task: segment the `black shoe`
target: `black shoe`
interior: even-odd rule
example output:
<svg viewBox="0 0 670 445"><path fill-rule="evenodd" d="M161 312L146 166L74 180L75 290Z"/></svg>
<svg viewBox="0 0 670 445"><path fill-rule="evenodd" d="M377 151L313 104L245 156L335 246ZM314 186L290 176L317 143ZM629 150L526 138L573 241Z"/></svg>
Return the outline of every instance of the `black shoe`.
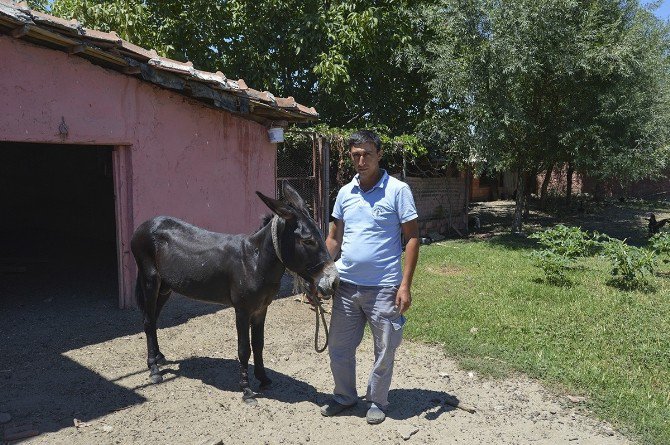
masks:
<svg viewBox="0 0 670 445"><path fill-rule="evenodd" d="M321 413L323 416L330 417L335 415L341 412L346 409L350 408L356 405L356 403L349 405L340 404L334 400L332 400L325 405L321 407Z"/></svg>

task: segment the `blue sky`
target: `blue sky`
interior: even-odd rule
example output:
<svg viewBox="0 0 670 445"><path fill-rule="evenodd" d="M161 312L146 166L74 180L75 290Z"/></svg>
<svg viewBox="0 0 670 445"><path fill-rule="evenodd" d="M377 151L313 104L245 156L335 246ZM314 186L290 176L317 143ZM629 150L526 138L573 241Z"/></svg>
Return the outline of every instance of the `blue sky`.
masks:
<svg viewBox="0 0 670 445"><path fill-rule="evenodd" d="M655 12L656 16L664 20L670 19L670 0L663 0L660 6ZM653 0L642 0L641 2L644 6L653 2Z"/></svg>

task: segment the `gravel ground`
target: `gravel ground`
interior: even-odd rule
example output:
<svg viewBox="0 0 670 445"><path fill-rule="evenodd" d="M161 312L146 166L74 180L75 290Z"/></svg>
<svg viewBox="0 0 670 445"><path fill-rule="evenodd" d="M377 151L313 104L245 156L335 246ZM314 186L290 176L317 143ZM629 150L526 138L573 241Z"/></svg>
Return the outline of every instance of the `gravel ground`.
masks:
<svg viewBox="0 0 670 445"><path fill-rule="evenodd" d="M117 310L112 296L91 291L75 297L57 289L34 299L4 299L0 311L0 413L10 414L11 420L0 427L6 433L33 430L40 434L22 442L32 444L146 444L203 443L220 438L224 443L400 443L575 444L625 444L630 442L607 425L589 417L564 395L551 393L536 382L519 375L505 380L489 380L462 370L436 346L405 341L398 351L394 381L390 396L392 407L384 424L373 426L366 425L364 400L356 408L330 419L319 415L319 406L328 400L332 385L327 356L313 351L314 317L310 308L291 297L279 299L269 309L266 331L265 360L275 387L259 396L257 407L243 404L238 386L234 316L232 309L208 305L176 296L168 303L160 320L159 340L170 363L164 367L166 381L158 386L149 384L145 363L146 345L137 310ZM366 336L358 352L359 388L362 393L373 354L371 339ZM472 413L452 407L447 401L455 399L477 411ZM0 289L7 293L8 279Z"/></svg>

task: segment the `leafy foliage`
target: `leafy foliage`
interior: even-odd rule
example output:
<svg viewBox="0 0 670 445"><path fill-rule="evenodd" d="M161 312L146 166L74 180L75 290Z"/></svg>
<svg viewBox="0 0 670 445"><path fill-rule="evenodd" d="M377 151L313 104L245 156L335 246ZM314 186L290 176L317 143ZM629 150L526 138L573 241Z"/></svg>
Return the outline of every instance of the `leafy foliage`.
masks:
<svg viewBox="0 0 670 445"><path fill-rule="evenodd" d="M653 250L657 255L661 255L665 256L670 257L670 233L666 232L662 232L654 235L650 240L650 245ZM669 262L670 258L664 260L664 262Z"/></svg>
<svg viewBox="0 0 670 445"><path fill-rule="evenodd" d="M612 267L611 271L613 283L625 289L641 289L649 285L647 274L653 274L656 265L654 252L628 245L625 240L621 240L602 235L603 239L602 243L604 256L610 259L612 263Z"/></svg>
<svg viewBox="0 0 670 445"><path fill-rule="evenodd" d="M582 257L590 255L598 244L591 235L577 227L566 226L560 223L559 225L541 232L537 232L529 236L529 238L538 240L539 243L547 249L556 254L568 258L573 258Z"/></svg>
<svg viewBox="0 0 670 445"><path fill-rule="evenodd" d="M429 97L427 85L399 54L400 49L412 44L420 44L421 35L407 17L409 8L420 2L409 0L360 0L338 1L304 0L196 0L188 2L168 0L54 0L51 13L66 18L77 18L86 26L108 31L116 30L120 36L134 43L157 50L161 55L183 61L190 60L199 68L212 71L220 70L232 78L244 78L251 87L284 96L293 96L297 101L315 106L322 116L322 120L332 125L349 125L366 126L384 124L392 128L394 134L409 133L424 116L423 108ZM34 0L35 6L45 6Z"/></svg>
<svg viewBox="0 0 670 445"><path fill-rule="evenodd" d="M556 285L566 285L570 283L567 273L576 258L589 256L598 244L591 235L577 227L571 227L560 224L552 228L531 234L529 238L538 240L539 244L545 247L541 250L535 251L530 255L544 272L548 283Z"/></svg>
<svg viewBox="0 0 670 445"><path fill-rule="evenodd" d="M670 35L667 24L657 19L636 1L602 0L552 0L540 2L533 0L442 0L418 13L415 19L436 36L426 47L415 47L408 53L430 78L434 99L431 103L432 118L423 121L419 128L432 144L468 160L484 160L498 170L516 170L521 178L532 175L555 163L571 163L578 169L596 177L633 180L659 172L670 160L670 99L669 79L670 65ZM514 230L520 230L521 195L525 185L520 182Z"/></svg>
<svg viewBox="0 0 670 445"><path fill-rule="evenodd" d="M535 261L535 265L541 268L545 274L546 282L553 285L560 286L565 286L571 284L571 281L568 276L567 273L570 268L572 263L569 258L547 249L531 252L531 257Z"/></svg>
<svg viewBox="0 0 670 445"><path fill-rule="evenodd" d="M528 237L537 240L545 249L532 252L531 256L534 260L536 265L544 271L548 283L556 285L565 285L570 283L567 273L577 258L590 256L598 250L602 250L602 256L609 259L612 263L611 274L611 283L624 289L643 289L650 284L646 275L653 274L656 264L655 252L670 252L670 237L655 237L652 241L653 251L628 245L625 240L616 239L604 234L595 233L591 235L577 227L571 227L560 224L552 228L533 234Z"/></svg>

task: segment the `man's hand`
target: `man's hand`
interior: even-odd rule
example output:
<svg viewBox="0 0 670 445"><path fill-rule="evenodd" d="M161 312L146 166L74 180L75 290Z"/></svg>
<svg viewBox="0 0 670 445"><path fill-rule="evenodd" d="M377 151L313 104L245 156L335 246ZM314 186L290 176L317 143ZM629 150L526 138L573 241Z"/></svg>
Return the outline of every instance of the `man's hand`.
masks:
<svg viewBox="0 0 670 445"><path fill-rule="evenodd" d="M411 293L409 287L401 286L398 290L395 303L401 315L403 314L410 308L411 304Z"/></svg>

